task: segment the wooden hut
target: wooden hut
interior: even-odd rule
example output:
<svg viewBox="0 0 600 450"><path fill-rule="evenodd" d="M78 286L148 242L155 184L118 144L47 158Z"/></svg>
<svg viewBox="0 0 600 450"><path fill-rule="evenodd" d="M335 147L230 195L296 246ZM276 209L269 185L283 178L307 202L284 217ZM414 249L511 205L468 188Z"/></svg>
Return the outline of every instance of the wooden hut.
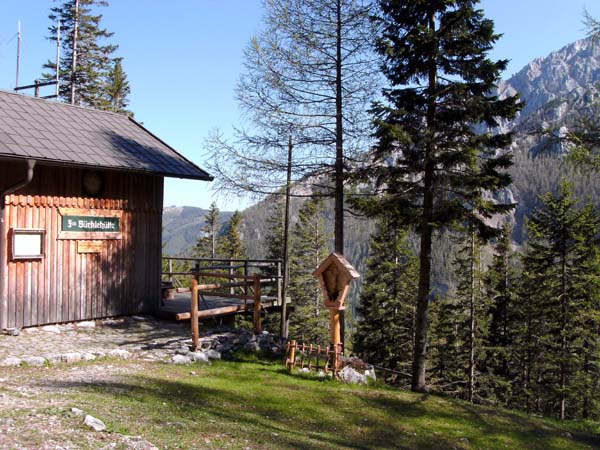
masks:
<svg viewBox="0 0 600 450"><path fill-rule="evenodd" d="M101 318L110 316L152 312L158 308L160 299L162 209L164 176L211 181L211 176L127 116L0 91L0 329Z"/></svg>

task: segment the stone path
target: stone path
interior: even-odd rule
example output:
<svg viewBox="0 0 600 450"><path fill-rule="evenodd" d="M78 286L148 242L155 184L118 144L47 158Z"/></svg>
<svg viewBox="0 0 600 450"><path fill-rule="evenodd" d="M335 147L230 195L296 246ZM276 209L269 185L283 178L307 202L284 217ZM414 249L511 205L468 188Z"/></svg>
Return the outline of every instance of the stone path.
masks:
<svg viewBox="0 0 600 450"><path fill-rule="evenodd" d="M133 316L128 317L22 329L18 336L0 335L0 366L14 366L23 364L38 365L75 362L94 359L108 356L122 358L138 358L148 360L171 360L176 355L188 355L191 342L191 332L189 322L170 322L156 319L150 316ZM201 333L201 347L205 350L213 350L222 353L239 350L279 350L278 345L282 345L276 337L267 333L257 337L247 330L222 328L208 329L203 327Z"/></svg>

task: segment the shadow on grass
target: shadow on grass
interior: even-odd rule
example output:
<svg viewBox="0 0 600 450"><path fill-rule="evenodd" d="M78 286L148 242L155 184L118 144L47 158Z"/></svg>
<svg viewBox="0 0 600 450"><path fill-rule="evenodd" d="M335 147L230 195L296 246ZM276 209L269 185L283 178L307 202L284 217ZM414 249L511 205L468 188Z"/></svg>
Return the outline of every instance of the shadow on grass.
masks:
<svg viewBox="0 0 600 450"><path fill-rule="evenodd" d="M203 376L191 377L184 375L190 368L163 367L148 375L132 375L119 382L44 381L44 385L70 390L112 410L114 404L118 422L137 418L130 427L136 427L135 432L149 439L191 439L200 433L233 433L238 440L248 439L251 447L288 449L350 448L354 449L409 448L443 449L477 445L477 436L497 438L498 447L504 447L502 437L509 435L515 443L524 443L529 448L554 449L551 441L565 432L557 427L552 429L526 417L494 409L487 409L433 396L364 388L356 388L330 383L316 383L310 379L290 374L272 361L258 361L237 355L237 362L249 364L247 369L224 361L207 370ZM600 447L600 438L573 433L573 443ZM169 437L168 423L183 422L187 427L185 434ZM461 427L468 431L467 436L476 435L474 442L460 443L460 436L451 432ZM194 447L193 440L181 445ZM539 440L538 445L531 445L532 441Z"/></svg>

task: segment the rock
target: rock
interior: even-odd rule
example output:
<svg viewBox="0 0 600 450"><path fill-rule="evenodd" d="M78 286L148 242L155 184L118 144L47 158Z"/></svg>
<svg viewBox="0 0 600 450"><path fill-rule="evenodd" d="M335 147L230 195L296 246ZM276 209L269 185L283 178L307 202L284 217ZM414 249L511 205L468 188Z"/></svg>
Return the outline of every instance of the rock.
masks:
<svg viewBox="0 0 600 450"><path fill-rule="evenodd" d="M96 326L96 325L95 321L81 321L83 322L78 322L76 325L77 328L86 329L95 328Z"/></svg>
<svg viewBox="0 0 600 450"><path fill-rule="evenodd" d="M15 357L8 357L6 358L0 362L0 366L4 367L15 366L19 366L22 362L23 361L19 358Z"/></svg>
<svg viewBox="0 0 600 450"><path fill-rule="evenodd" d="M98 432L105 431L106 429L106 425L100 420L90 415L86 415L84 420L84 424Z"/></svg>
<svg viewBox="0 0 600 450"><path fill-rule="evenodd" d="M372 381L375 382L377 378L376 379L375 369L373 368L369 369L367 369L364 374L367 379Z"/></svg>
<svg viewBox="0 0 600 450"><path fill-rule="evenodd" d="M96 359L96 356L92 353L87 352L82 354L82 359L85 361L92 361Z"/></svg>
<svg viewBox="0 0 600 450"><path fill-rule="evenodd" d="M190 357L192 361L197 362L206 362L210 361L208 355L204 352L200 351L198 352L192 352L188 354L190 355L175 355L178 356L185 356Z"/></svg>
<svg viewBox="0 0 600 450"><path fill-rule="evenodd" d="M44 366L46 363L46 359L42 357L34 356L25 356L22 361L28 365L33 366Z"/></svg>
<svg viewBox="0 0 600 450"><path fill-rule="evenodd" d="M115 350L111 350L108 352L108 356L114 357L122 359L128 359L131 355L129 351L121 349L113 349Z"/></svg>
<svg viewBox="0 0 600 450"><path fill-rule="evenodd" d="M249 341L243 346L244 350L253 352L257 352L260 351L260 345L255 341Z"/></svg>
<svg viewBox="0 0 600 450"><path fill-rule="evenodd" d="M135 316L131 316L131 319L138 322L144 322L150 320L146 317L140 316L133 315Z"/></svg>
<svg viewBox="0 0 600 450"><path fill-rule="evenodd" d="M48 363L53 365L58 364L62 362L62 355L60 354L54 354L46 356L46 359Z"/></svg>
<svg viewBox="0 0 600 450"><path fill-rule="evenodd" d="M206 355L207 355L209 359L214 360L220 360L221 358L221 354L220 352L215 350L210 349L206 351Z"/></svg>
<svg viewBox="0 0 600 450"><path fill-rule="evenodd" d="M47 325L42 327L41 326L41 330L46 332L59 333L61 332L60 328L58 326L54 325Z"/></svg>
<svg viewBox="0 0 600 450"><path fill-rule="evenodd" d="M106 357L106 353L102 351L94 351L93 354L96 358L104 358Z"/></svg>
<svg viewBox="0 0 600 450"><path fill-rule="evenodd" d="M82 360L82 355L79 353L73 352L69 352L71 353L65 353L61 355L61 360L66 363L68 364L72 363L79 362Z"/></svg>
<svg viewBox="0 0 600 450"><path fill-rule="evenodd" d="M302 373L309 373L310 371L308 367L303 367L305 368L301 368L300 371Z"/></svg>
<svg viewBox="0 0 600 450"><path fill-rule="evenodd" d="M190 364L192 361L190 357L185 355L184 355L177 354L172 357L171 362L174 364Z"/></svg>
<svg viewBox="0 0 600 450"><path fill-rule="evenodd" d="M77 416L82 416L84 415L84 411L78 408L74 407L72 407L71 410L72 413Z"/></svg>
<svg viewBox="0 0 600 450"><path fill-rule="evenodd" d="M339 375L341 380L348 384L366 384L366 376L358 372L350 366L346 366L340 371Z"/></svg>
<svg viewBox="0 0 600 450"><path fill-rule="evenodd" d="M186 345L184 345L176 350L176 353L180 355L187 355L191 353L190 348Z"/></svg>

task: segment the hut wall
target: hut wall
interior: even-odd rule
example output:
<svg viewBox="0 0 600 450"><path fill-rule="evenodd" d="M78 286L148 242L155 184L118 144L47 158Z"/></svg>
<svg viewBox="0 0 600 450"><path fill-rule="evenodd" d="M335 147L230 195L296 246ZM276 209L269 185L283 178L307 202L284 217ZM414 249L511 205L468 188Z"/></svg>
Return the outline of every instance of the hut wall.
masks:
<svg viewBox="0 0 600 450"><path fill-rule="evenodd" d="M159 176L104 171L104 189L101 198L87 198L83 196L82 180L83 170L73 168L41 166L37 165L32 183L20 191L4 198L5 234L0 238L7 239L5 255L0 255L4 265L2 273L3 297L0 301L0 328L33 326L155 311L160 301L161 246L163 186L163 178ZM121 239L103 239L61 238L61 215L67 208L71 211L81 211L82 215L93 214L100 216L114 214L120 216ZM37 228L45 230L45 257L38 260L10 260L10 237L11 228ZM3 188L23 178L23 163L11 163L1 162L0 167L0 179ZM92 245L92 252L86 252L86 245Z"/></svg>

